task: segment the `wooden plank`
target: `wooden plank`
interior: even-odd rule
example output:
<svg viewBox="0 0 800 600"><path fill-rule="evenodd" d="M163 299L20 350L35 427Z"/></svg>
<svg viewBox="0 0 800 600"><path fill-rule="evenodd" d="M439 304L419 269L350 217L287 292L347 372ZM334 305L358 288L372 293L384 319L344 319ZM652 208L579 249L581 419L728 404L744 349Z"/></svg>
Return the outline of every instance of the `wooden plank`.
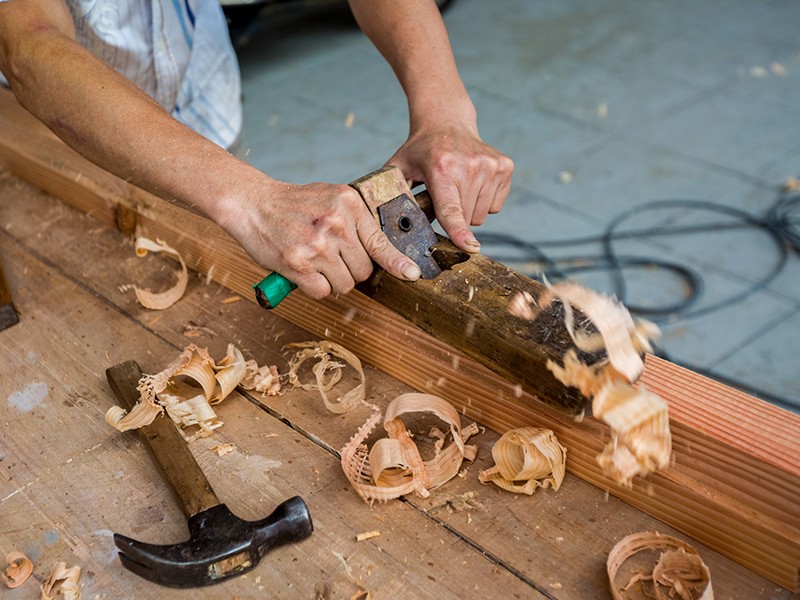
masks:
<svg viewBox="0 0 800 600"><path fill-rule="evenodd" d="M552 428L570 451L567 469L790 589L799 589L800 531L796 525L799 509L780 499L793 498L800 492L800 418L747 396L751 412L780 415L774 419L737 422L734 430L725 425L705 430L697 424L713 421L730 410L729 403L712 388L697 418L691 419L690 403L678 395L664 394L670 405L675 448L675 466L634 485L632 489L620 488L604 477L593 460L608 436L607 428L591 418L577 424L540 403L536 398L414 327L390 311L357 293L316 303L294 294L278 308L281 315L312 333L341 342L370 363L416 389L436 392L468 414L499 432L521 425L535 425ZM152 237L161 237L177 247L189 264L249 299L250 284L264 275L229 237L210 223L155 198L84 162L31 122L7 97L0 97L0 124L13 135L4 136L0 145L0 160L15 172L56 193L66 201L113 224L118 204L139 211L141 229ZM718 469L698 469L693 453L702 461L706 455L718 457ZM760 490L757 473L769 472L770 486ZM647 371L663 369L663 361L648 359ZM736 487L742 469L749 474L744 490ZM764 504L779 506L778 513L762 511ZM753 455L752 448L770 448Z"/></svg>
<svg viewBox="0 0 800 600"><path fill-rule="evenodd" d="M173 279L174 265L155 256L144 260L133 257L132 245L106 226L97 226L83 215L25 185L16 182L9 196L0 185L0 222L9 236L106 305L178 349L191 341L210 348L214 355L222 355L229 340L262 363L277 364L283 373L294 350L282 348L286 342L309 340L311 335L250 302L228 302L233 296L223 287L192 277L185 298L168 310L156 313L140 308L126 284L137 280L160 289ZM488 431L474 439L479 447L478 462L425 500L414 497L406 499L431 521L427 530L443 527L493 560L499 568L512 572L551 598L606 598L606 578L603 565L609 549L624 535L632 531L653 530L680 535L663 524L570 474L559 492L540 491L533 497L518 497L478 483L477 471L491 465L491 448L498 435ZM369 413L363 408L339 417L331 417L315 394L296 391L277 397L250 397L283 422L332 452L341 447ZM789 597L758 576L692 540L713 572L718 597L774 598ZM376 369L366 366L368 393L382 407L409 388ZM369 528L381 530L385 525L372 517L374 510L362 504L362 515L371 524ZM423 422L410 424L418 439L427 438L428 430ZM225 440L237 443L242 430L230 431L224 426ZM437 563L437 555L424 554L413 558ZM356 497L345 483L340 493ZM114 362L131 356L112 354Z"/></svg>
<svg viewBox="0 0 800 600"><path fill-rule="evenodd" d="M84 597L130 597L133 589L137 598L186 598L186 591L167 590L138 578L120 567L110 537L112 530L156 543L178 542L185 537L185 519L135 433L119 434L104 423L103 415L114 399L104 379L104 368L132 356L139 357L150 372L172 360L178 350L112 306L37 258L5 234L0 234L0 252L12 259L11 278L20 284L19 304L30 318L0 337L0 396L12 399L2 405L2 453L5 476L0 483L0 528L5 549L21 548L36 561L35 579L41 582L54 562L61 560L82 566L81 586ZM225 424L213 437L189 445L219 496L236 513L247 519L262 517L283 499L299 493L308 504L316 526L312 539L273 550L248 577L235 578L215 586L192 591L191 596L201 598L269 596L279 598L348 598L361 589L371 590L376 597L465 597L495 590L503 597L543 597L529 585L408 505L400 502L368 508L350 489L335 457L236 393L217 408ZM211 451L212 444L233 442L238 450L222 457ZM380 539L367 543L356 543L358 532L380 529ZM35 580L17 590L29 595ZM413 561L420 553L431 558L419 564Z"/></svg>

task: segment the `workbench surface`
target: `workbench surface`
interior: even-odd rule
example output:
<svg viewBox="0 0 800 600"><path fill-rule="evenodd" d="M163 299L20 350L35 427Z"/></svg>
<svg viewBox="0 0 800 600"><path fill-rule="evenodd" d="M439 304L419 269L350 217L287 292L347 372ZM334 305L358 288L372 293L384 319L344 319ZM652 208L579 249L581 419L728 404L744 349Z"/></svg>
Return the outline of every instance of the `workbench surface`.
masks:
<svg viewBox="0 0 800 600"><path fill-rule="evenodd" d="M293 352L284 344L314 339L309 334L246 300L230 302L231 291L193 274L185 297L168 310L153 313L137 304L130 282L164 289L174 276L174 263L156 256L136 259L131 240L7 174L0 171L0 256L21 322L0 333L0 554L21 549L35 562L34 577L14 591L3 591L2 598L38 598L38 588L56 561L81 566L82 598L311 598L350 599L367 590L374 598L609 598L605 558L617 540L635 531L658 531L684 538L696 547L710 568L716 598L790 598L788 592L568 473L560 491L540 490L532 497L515 495L478 483L478 472L492 465L491 448L499 436L487 430L472 440L479 448L477 461L426 499L411 497L370 506L362 501L343 476L337 452L370 414L365 406L338 417L326 410L318 393L297 389L272 397L236 392L216 408L225 426L189 445L220 498L238 515L248 520L264 517L280 502L298 493L308 503L316 528L310 539L272 551L252 572L212 587L186 591L158 587L126 571L117 560L112 531L153 543L181 542L187 535L185 520L135 432L119 433L104 422L105 411L116 402L103 376L107 367L132 358L149 374L162 370L190 342L207 348L220 359L231 342L260 364L276 364L283 373ZM368 397L383 408L398 394L411 390L384 373L365 366ZM219 457L210 447L223 443L234 443L236 451ZM378 530L381 536L356 543L356 534Z"/></svg>

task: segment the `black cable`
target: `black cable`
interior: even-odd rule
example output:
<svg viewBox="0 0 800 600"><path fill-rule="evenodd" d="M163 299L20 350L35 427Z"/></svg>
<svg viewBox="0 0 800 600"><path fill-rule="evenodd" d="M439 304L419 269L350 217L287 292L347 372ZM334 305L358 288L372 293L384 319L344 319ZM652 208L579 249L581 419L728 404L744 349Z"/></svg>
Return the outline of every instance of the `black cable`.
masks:
<svg viewBox="0 0 800 600"><path fill-rule="evenodd" d="M697 318L739 303L765 288L781 274L788 260L790 245L800 252L800 235L795 226L799 221L791 219L791 211L800 207L800 197L780 199L770 209L766 218L758 218L744 211L712 202L680 199L654 201L625 211L614 217L602 234L568 239L528 242L506 234L484 233L478 235L479 242L486 246L505 246L517 249L523 253L522 257L486 252L498 261L517 263L531 262L540 267L537 273L525 273L534 278L555 281L567 278L567 274L582 271L609 271L613 278L614 294L635 314L646 316L659 323L678 316L684 319ZM690 267L672 260L619 256L614 245L617 240L650 239L692 233L716 232L728 229L755 229L765 232L774 243L778 257L776 263L762 278L740 293L699 309L689 310L700 298L704 289L702 277ZM667 270L683 281L687 293L681 301L657 307L631 305L627 299L626 267ZM620 226L633 217L647 212L667 209L684 209L699 210L734 217L738 221L684 226L666 226L621 230ZM568 247L600 243L604 249L602 255L563 259L553 258L543 251L543 247Z"/></svg>

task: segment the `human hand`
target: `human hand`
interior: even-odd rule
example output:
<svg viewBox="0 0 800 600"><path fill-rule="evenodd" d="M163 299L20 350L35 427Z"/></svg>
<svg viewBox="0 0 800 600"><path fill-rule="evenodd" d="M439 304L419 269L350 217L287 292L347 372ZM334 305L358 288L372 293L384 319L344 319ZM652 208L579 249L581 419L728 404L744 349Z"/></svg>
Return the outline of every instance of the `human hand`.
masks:
<svg viewBox="0 0 800 600"><path fill-rule="evenodd" d="M372 260L397 278L414 281L420 277L419 267L394 247L380 228L357 192L349 186L320 183L297 185L272 180L266 185L251 186L246 195L230 200L226 218L219 222L259 264L279 273L296 284L305 294L314 299L320 299L332 292L347 293L358 283L368 278L373 270Z"/></svg>
<svg viewBox="0 0 800 600"><path fill-rule="evenodd" d="M489 214L499 213L509 192L514 166L512 160L481 140L475 127L460 125L439 125L432 127L420 128L412 133L404 144L387 163L399 167L408 180L425 184L432 197L437 218L455 245L469 252L479 252L480 246L468 225L481 225Z"/></svg>

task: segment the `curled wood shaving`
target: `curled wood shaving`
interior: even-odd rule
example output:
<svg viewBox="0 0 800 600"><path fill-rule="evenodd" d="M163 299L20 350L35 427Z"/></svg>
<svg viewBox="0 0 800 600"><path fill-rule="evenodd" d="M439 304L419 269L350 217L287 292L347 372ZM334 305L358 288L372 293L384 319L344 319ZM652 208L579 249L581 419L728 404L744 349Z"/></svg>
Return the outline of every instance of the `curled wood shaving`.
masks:
<svg viewBox="0 0 800 600"><path fill-rule="evenodd" d="M642 476L669 465L671 442L667 405L660 398L643 390L636 390L631 385L641 374L644 368L643 354L652 350L649 341L659 335L656 325L643 320L635 321L624 306L614 298L597 293L572 282L563 282L548 287L536 302L530 294L522 291L512 298L508 309L512 314L529 320L536 319L543 309L557 299L563 303L565 326L575 345L565 353L562 364L549 360L546 366L560 382L567 386L577 388L586 398L593 398L593 414L611 426L612 440L596 459L605 474L618 483L629 486L634 476ZM590 334L576 328L573 307L579 309L593 324L598 333ZM592 364L586 364L579 358L578 350L589 353L605 351L607 358Z"/></svg>
<svg viewBox="0 0 800 600"><path fill-rule="evenodd" d="M154 375L145 375L139 383L140 401L128 414L119 406L110 407L105 416L106 422L120 431L124 431L148 425L165 409L170 417L178 426L187 441L210 435L213 430L223 424L211 406L226 398L237 386L272 395L280 392L279 376L275 366L258 366L254 360L245 360L241 352L232 344L228 344L226 356L218 363L209 355L208 350L191 344L187 346L178 358L161 372ZM183 429L197 425L199 429L194 435L188 436Z"/></svg>
<svg viewBox="0 0 800 600"><path fill-rule="evenodd" d="M630 383L636 381L642 373L644 366L641 354L653 350L644 332L658 331L653 324L649 324L637 326L627 309L615 298L601 294L573 282L561 282L548 287L538 300L541 311L556 299L561 300L565 310L565 324L570 335L579 349L589 352L605 349L610 366ZM598 336L589 336L575 332L572 307L580 309L598 330Z"/></svg>
<svg viewBox="0 0 800 600"><path fill-rule="evenodd" d="M800 190L800 179L793 177L789 177L784 183L782 187L782 192L790 192Z"/></svg>
<svg viewBox="0 0 800 600"><path fill-rule="evenodd" d="M388 405L383 425L389 437L379 439L369 450L364 442L381 419L380 409L376 405L368 404L374 412L341 451L341 462L344 473L358 493L366 502L387 501L412 492L422 497L430 496L429 490L438 487L457 475L463 460L473 461L478 450L475 446L466 445L466 441L479 430L474 423L462 429L458 413L450 404L441 398L429 394L410 393L399 396ZM416 445L400 417L409 412L424 412L433 413L448 425L453 442L445 447L443 438L436 441L434 457L428 461L423 461Z"/></svg>
<svg viewBox="0 0 800 600"><path fill-rule="evenodd" d="M301 348L290 362L288 375L289 383L296 387L300 387L305 390L318 390L327 409L336 414L343 414L365 400L365 385L363 368L357 356L342 346L331 341L290 343L286 347ZM344 364L336 361L331 357L337 357L343 360L357 372L361 383L334 401L329 400L327 393L341 380ZM319 361L311 368L317 383L301 383L297 374L302 364L310 358Z"/></svg>
<svg viewBox="0 0 800 600"><path fill-rule="evenodd" d="M508 431L496 442L492 450L495 467L479 472L479 480L483 483L493 482L500 487L508 491L532 495L538 487L552 487L557 491L564 479L566 462L566 448L560 444L551 430L531 427L523 427Z"/></svg>
<svg viewBox="0 0 800 600"><path fill-rule="evenodd" d="M174 256L179 260L181 267L176 284L171 288L162 292L153 292L149 289L142 289L134 285L134 289L138 302L146 308L154 310L163 310L175 304L184 294L188 283L188 271L184 260L176 250L160 240L154 242L146 237L138 237L135 242L135 251L137 256L142 257L146 256L148 252L158 253L165 252Z"/></svg>
<svg viewBox="0 0 800 600"><path fill-rule="evenodd" d="M632 478L637 475L644 476L651 472L669 466L671 451L671 439L667 404L659 397L642 389L637 389L622 383L609 383L600 390L593 400L593 414L607 423L611 429L612 440L597 458L598 463L606 474L618 483L628 486L632 485Z"/></svg>
<svg viewBox="0 0 800 600"><path fill-rule="evenodd" d="M24 553L17 551L12 551L6 555L5 559L8 566L2 571L0 571L0 578L7 587L12 589L17 587L26 581L33 571L33 567L32 563Z"/></svg>
<svg viewBox="0 0 800 600"><path fill-rule="evenodd" d="M80 590L77 583L81 573L81 569L79 565L67 569L65 562L60 562L55 564L48 578L41 586L41 600L53 600L59 595L63 595L66 600L80 600Z"/></svg>
<svg viewBox="0 0 800 600"><path fill-rule="evenodd" d="M360 533L356 535L356 541L359 542L365 541L373 538L378 537L382 534L377 529L372 531Z"/></svg>
<svg viewBox="0 0 800 600"><path fill-rule="evenodd" d="M629 535L616 544L608 556L607 569L613 600L627 600L632 597L628 590L637 584L645 584L644 594L662 600L677 598L681 600L714 600L709 570L695 549L677 538L652 532L643 532ZM632 574L628 581L622 585L616 583L618 572L625 562L644 552L663 551L650 572L640 572Z"/></svg>

